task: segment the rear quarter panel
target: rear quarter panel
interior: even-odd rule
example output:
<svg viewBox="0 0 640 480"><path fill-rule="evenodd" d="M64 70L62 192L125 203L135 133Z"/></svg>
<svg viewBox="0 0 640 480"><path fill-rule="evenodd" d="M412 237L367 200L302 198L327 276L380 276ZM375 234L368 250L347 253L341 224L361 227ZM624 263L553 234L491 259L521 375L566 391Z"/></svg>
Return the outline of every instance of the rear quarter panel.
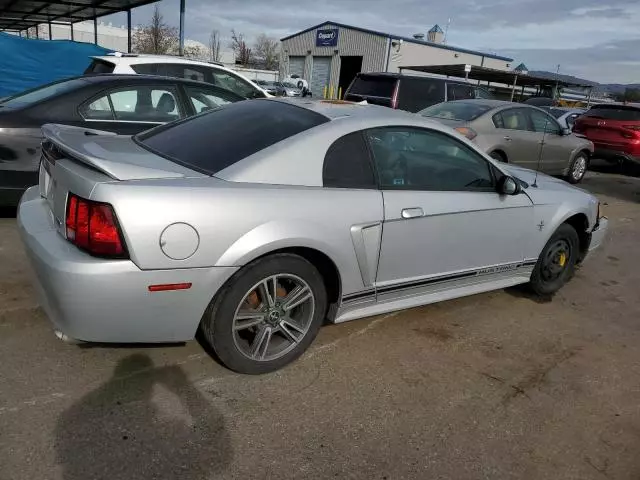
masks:
<svg viewBox="0 0 640 480"><path fill-rule="evenodd" d="M247 184L227 182L211 178L194 179L139 181L98 184L92 195L93 199L107 202L113 205L122 228L132 261L141 269L167 269L221 266L243 266L258 257L276 250L292 247L306 247L318 250L332 259L340 272L344 295L362 289L363 284L351 236L351 227L355 225L380 222L383 215L381 192L372 190L351 190ZM199 246L194 254L183 260L173 260L163 253L160 244L160 237L165 227L180 222L190 224L199 234Z"/></svg>

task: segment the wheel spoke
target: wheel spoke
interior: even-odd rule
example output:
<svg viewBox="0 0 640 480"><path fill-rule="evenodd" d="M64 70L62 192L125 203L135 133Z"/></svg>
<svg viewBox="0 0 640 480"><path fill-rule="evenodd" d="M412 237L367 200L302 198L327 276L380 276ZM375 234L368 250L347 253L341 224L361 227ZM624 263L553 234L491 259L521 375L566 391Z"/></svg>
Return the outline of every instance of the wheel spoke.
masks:
<svg viewBox="0 0 640 480"><path fill-rule="evenodd" d="M306 286L298 286L291 292L285 297L283 304L283 308L285 312L289 311L311 298L312 296L310 288Z"/></svg>
<svg viewBox="0 0 640 480"><path fill-rule="evenodd" d="M251 355L252 357L260 360L263 359L266 353L271 339L272 333L272 328L264 325L257 333L255 337L251 346Z"/></svg>
<svg viewBox="0 0 640 480"><path fill-rule="evenodd" d="M264 306L273 307L275 303L276 293L277 277L271 277L263 280L258 287L260 291L262 301Z"/></svg>
<svg viewBox="0 0 640 480"><path fill-rule="evenodd" d="M290 341L294 343L298 343L302 338L304 334L304 330L293 322L291 319L283 319L280 325L280 330Z"/></svg>
<svg viewBox="0 0 640 480"><path fill-rule="evenodd" d="M264 314L260 312L250 311L240 311L236 314L233 329L236 330L242 330L261 324L264 320Z"/></svg>

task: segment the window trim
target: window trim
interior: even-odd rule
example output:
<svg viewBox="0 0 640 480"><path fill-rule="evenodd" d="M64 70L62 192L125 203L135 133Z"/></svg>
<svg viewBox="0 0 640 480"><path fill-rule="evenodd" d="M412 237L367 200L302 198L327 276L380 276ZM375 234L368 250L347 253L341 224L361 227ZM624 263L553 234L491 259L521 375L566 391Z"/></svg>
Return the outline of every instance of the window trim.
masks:
<svg viewBox="0 0 640 480"><path fill-rule="evenodd" d="M80 104L76 108L76 112L81 119L86 122L122 123L137 124L160 125L170 122L162 122L143 120L122 120L116 118L115 111L111 98L111 93L115 93L121 91L126 91L140 87L145 87L169 90L173 89L174 97L176 100L176 106L178 113L178 117L176 120L187 118L187 114L185 113L179 93L179 85L172 83L168 85L163 85L162 84L141 84L138 86L104 88ZM111 110L112 119L94 119L86 118L82 113L82 108L104 96L107 97Z"/></svg>
<svg viewBox="0 0 640 480"><path fill-rule="evenodd" d="M324 155L322 165L322 188L334 189L367 190L380 190L379 177L378 179L377 171L368 140L366 134L366 129L362 130L358 130L344 134L339 137L332 142L327 149ZM324 176L326 159L329 151L336 143L350 135L359 135L364 143L367 160L372 173L373 179L372 185L368 187L358 186L330 186L326 185Z"/></svg>
<svg viewBox="0 0 640 480"><path fill-rule="evenodd" d="M373 127L362 130L368 147L371 161L373 165L374 175L379 191L399 191L432 192L454 192L477 193L497 193L497 181L496 174L497 168L483 156L453 136L440 130L412 125L392 125L388 126ZM394 185L384 186L381 184L374 153L367 132L379 130L395 130L401 129L425 132L445 137L461 148L482 160L487 168L492 183L492 187L488 187L448 190L422 188L424 189L410 188L413 186L400 185L392 186Z"/></svg>

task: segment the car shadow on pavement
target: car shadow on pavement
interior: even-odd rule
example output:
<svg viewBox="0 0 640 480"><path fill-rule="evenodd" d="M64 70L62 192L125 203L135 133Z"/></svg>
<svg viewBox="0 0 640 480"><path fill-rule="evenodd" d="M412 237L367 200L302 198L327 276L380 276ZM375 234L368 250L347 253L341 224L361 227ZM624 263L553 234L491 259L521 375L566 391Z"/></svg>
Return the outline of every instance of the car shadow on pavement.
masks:
<svg viewBox="0 0 640 480"><path fill-rule="evenodd" d="M591 164L590 170L605 175L588 175L578 187L584 188L594 194L610 196L625 201L635 203L640 203L640 179L638 173L640 167L627 165L623 171L619 166L600 163ZM635 170L631 171L633 166Z"/></svg>
<svg viewBox="0 0 640 480"><path fill-rule="evenodd" d="M15 218L17 213L17 208L15 207L0 207L0 218Z"/></svg>
<svg viewBox="0 0 640 480"><path fill-rule="evenodd" d="M201 392L191 385L182 369L177 366L156 367L146 354L133 354L121 360L116 367L110 380L85 396L61 414L56 426L55 443L58 464L62 467L63 480L115 479L166 479L187 478L192 479L211 478L225 471L233 458L231 442L223 416Z"/></svg>

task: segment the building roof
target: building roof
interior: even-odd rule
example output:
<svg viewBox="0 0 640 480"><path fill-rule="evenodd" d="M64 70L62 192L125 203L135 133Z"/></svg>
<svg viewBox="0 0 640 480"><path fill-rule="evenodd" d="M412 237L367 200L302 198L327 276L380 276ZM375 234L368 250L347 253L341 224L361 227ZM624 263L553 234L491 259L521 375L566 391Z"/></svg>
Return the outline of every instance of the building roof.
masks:
<svg viewBox="0 0 640 480"><path fill-rule="evenodd" d="M42 24L50 22L55 23L74 23L128 10L129 9L157 2L158 0L28 0L0 0L0 30L21 31Z"/></svg>
<svg viewBox="0 0 640 480"><path fill-rule="evenodd" d="M427 32L430 33L444 33L444 32L438 24L436 24Z"/></svg>
<svg viewBox="0 0 640 480"><path fill-rule="evenodd" d="M410 37L406 37L378 31L362 28L331 21L327 21L283 38L280 38L282 42L302 34L322 27L330 25L342 28L350 29L386 38L402 40L405 42L409 42L452 51L487 57L508 62L513 62L512 58L505 57L473 50L465 49L437 43L417 39Z"/></svg>

